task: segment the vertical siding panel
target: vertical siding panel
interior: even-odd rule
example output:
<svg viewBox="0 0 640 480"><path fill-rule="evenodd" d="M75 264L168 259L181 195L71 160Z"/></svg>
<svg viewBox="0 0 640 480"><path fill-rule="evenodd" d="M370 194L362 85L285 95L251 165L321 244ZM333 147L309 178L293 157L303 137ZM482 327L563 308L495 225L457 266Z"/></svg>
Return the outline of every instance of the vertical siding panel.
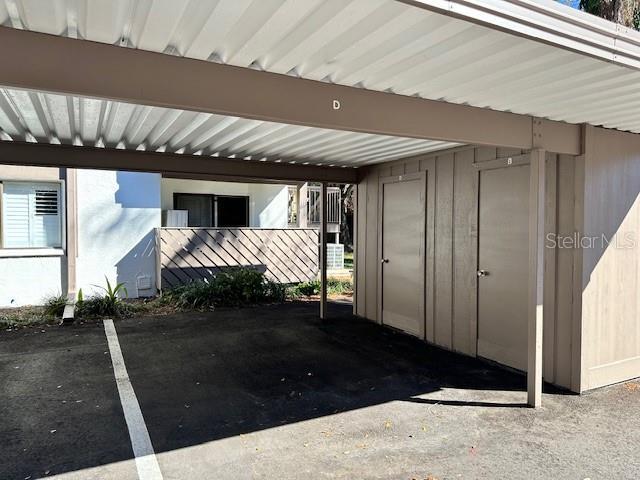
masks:
<svg viewBox="0 0 640 480"><path fill-rule="evenodd" d="M586 372L584 372L585 361L583 353L583 330L584 326L582 305L583 299L583 289L586 284L583 265L583 250L579 248L573 248L573 266L572 323L572 334L571 348L572 352L571 377L571 387L572 391L583 392L586 388ZM585 126L585 150L586 154L575 159L574 168L574 231L584 235L585 229L585 174L587 157L592 148L590 142L590 131L593 127Z"/></svg>
<svg viewBox="0 0 640 480"><path fill-rule="evenodd" d="M605 238L612 242L593 241L589 248L582 248L582 347L583 359L581 387L589 389L640 376L640 292L640 246L637 242L640 228L640 135L587 126L584 171L583 233L589 238Z"/></svg>
<svg viewBox="0 0 640 480"><path fill-rule="evenodd" d="M572 359L573 344L572 339L572 323L573 313L572 308L574 253L573 248L558 248L556 254L556 323L555 342L556 348L554 361L555 365L555 383L566 388L571 388ZM558 187L557 224L557 232L559 236L571 236L575 230L574 201L574 180L575 158L563 155L558 158L558 174L557 181Z"/></svg>
<svg viewBox="0 0 640 480"><path fill-rule="evenodd" d="M392 174L392 168L390 165L386 165L382 165L381 164L377 170L377 178L381 178L391 176Z"/></svg>
<svg viewBox="0 0 640 480"><path fill-rule="evenodd" d="M426 172L427 177L426 214L426 255L425 259L426 263L425 270L426 277L425 286L425 313L426 327L425 332L426 340L430 342L435 342L435 264L435 235L436 187L435 158L431 157L420 162L420 170Z"/></svg>
<svg viewBox="0 0 640 480"><path fill-rule="evenodd" d="M556 343L556 249L545 246L544 273L544 302L543 309L544 313L543 332L543 376L546 381L554 382L556 377L555 372L556 368L555 357L557 348ZM554 235L557 231L557 154L547 153L546 160L545 219L545 243L549 235Z"/></svg>
<svg viewBox="0 0 640 480"><path fill-rule="evenodd" d="M476 313L476 259L475 204L478 200L474 198L474 177L477 173L473 165L474 154L472 150L459 152L455 156L453 199L453 349L471 355L475 354L476 333L471 331L472 320Z"/></svg>
<svg viewBox="0 0 640 480"><path fill-rule="evenodd" d="M365 230L366 240L366 265L365 269L366 281L365 305L366 318L378 322L377 314L378 308L378 272L379 262L377 257L378 245L378 226L379 222L378 199L378 188L379 170L375 169L367 178L366 195L366 212L367 224Z"/></svg>
<svg viewBox="0 0 640 480"><path fill-rule="evenodd" d="M367 184L366 180L361 180L357 186L357 226L356 265L356 286L357 290L356 299L356 314L360 316L366 317L366 260L367 256L366 243L366 227L368 223L367 214Z"/></svg>
<svg viewBox="0 0 640 480"><path fill-rule="evenodd" d="M405 167L404 172L405 174L418 173L420 170L420 164L419 160L410 160L405 163Z"/></svg>
<svg viewBox="0 0 640 480"><path fill-rule="evenodd" d="M452 327L453 277L452 273L453 261L453 194L454 154L449 154L436 157L436 181L435 262L435 343L446 348L452 348Z"/></svg>
<svg viewBox="0 0 640 480"><path fill-rule="evenodd" d="M405 173L405 164L403 163L397 163L391 167L391 175L394 176L404 175Z"/></svg>
<svg viewBox="0 0 640 480"><path fill-rule="evenodd" d="M358 285L356 301L358 314L378 322L378 271L379 267L378 248L380 222L379 201L379 177L427 171L426 252L425 282L426 294L426 339L441 346L471 355L476 354L477 316L477 295L475 270L477 266L477 198L476 183L477 171L472 163L520 155L520 150L480 147L451 153L428 155L402 162L395 162L370 168L358 187L358 233L357 272ZM558 249L547 253L545 269L548 275L546 283L544 358L545 379L559 385L576 389L576 374L579 382L580 345L576 345L580 338L580 319L574 304L575 266L574 249ZM546 224L547 231L556 231L560 235L570 235L576 230L575 201L576 165L576 157L550 154L547 183L547 207L550 214ZM571 366L577 357L578 367Z"/></svg>

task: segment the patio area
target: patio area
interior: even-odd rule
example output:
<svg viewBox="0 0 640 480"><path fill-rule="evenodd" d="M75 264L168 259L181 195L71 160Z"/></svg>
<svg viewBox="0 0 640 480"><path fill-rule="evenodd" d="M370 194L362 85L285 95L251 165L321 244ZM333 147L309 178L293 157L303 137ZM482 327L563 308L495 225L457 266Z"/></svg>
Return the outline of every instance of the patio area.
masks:
<svg viewBox="0 0 640 480"><path fill-rule="evenodd" d="M579 396L548 388L541 410L525 408L525 377L488 364L429 346L419 340L353 317L349 304L330 303L331 321L319 321L315 302L296 302L274 306L128 319L114 323L124 359L163 479L206 478L215 473L217 479L268 478L396 478L400 479L497 478L635 478L640 468L640 458L635 447L640 440L640 420L636 413L640 384L626 383ZM38 478L119 479L138 478L104 328L100 323L70 327L45 327L0 333L0 373L4 380L4 400L0 404L2 455L0 462L1 478Z"/></svg>

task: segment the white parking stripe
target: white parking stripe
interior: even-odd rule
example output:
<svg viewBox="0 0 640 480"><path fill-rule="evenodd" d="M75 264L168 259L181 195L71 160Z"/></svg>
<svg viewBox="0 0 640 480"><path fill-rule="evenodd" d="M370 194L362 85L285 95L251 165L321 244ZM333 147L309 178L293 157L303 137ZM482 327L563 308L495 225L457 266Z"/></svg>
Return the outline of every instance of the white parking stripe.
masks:
<svg viewBox="0 0 640 480"><path fill-rule="evenodd" d="M115 327L112 320L104 320L104 326L109 348L118 390L134 454L139 480L159 480L163 479L144 420L139 404L127 372Z"/></svg>

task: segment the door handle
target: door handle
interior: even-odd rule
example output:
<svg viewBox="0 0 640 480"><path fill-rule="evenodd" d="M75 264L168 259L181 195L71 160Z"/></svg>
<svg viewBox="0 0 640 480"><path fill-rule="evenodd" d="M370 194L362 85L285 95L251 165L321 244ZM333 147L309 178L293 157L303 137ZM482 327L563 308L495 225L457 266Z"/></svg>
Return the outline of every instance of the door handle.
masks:
<svg viewBox="0 0 640 480"><path fill-rule="evenodd" d="M385 258L381 259L381 264L389 263L389 259L388 258Z"/></svg>
<svg viewBox="0 0 640 480"><path fill-rule="evenodd" d="M480 277L485 277L489 275L489 272L481 269L477 271L477 276Z"/></svg>

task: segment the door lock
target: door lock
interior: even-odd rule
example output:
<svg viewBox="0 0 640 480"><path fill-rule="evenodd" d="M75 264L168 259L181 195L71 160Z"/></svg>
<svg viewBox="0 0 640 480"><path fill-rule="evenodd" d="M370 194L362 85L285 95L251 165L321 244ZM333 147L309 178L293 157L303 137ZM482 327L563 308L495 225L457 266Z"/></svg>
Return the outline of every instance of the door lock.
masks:
<svg viewBox="0 0 640 480"><path fill-rule="evenodd" d="M480 277L485 277L489 275L489 272L485 270L478 270L477 272L477 276Z"/></svg>
<svg viewBox="0 0 640 480"><path fill-rule="evenodd" d="M381 264L389 263L389 259L388 258L385 258L381 259Z"/></svg>

